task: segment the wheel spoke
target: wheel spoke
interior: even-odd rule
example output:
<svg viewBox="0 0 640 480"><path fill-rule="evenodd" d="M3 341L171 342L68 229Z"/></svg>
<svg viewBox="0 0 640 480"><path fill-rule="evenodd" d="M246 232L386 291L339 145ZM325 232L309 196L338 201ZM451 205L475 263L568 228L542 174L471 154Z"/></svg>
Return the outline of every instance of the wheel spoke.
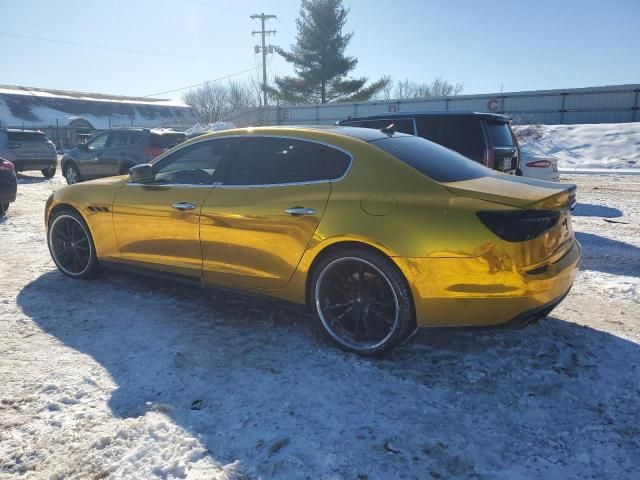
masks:
<svg viewBox="0 0 640 480"><path fill-rule="evenodd" d="M325 305L324 310L332 311L337 309L342 308L353 305L353 301L347 301L347 302L326 306Z"/></svg>
<svg viewBox="0 0 640 480"><path fill-rule="evenodd" d="M352 311L353 311L354 307L352 306L351 306L344 311L344 312L339 315L336 316L331 323L334 325L340 322L346 315Z"/></svg>

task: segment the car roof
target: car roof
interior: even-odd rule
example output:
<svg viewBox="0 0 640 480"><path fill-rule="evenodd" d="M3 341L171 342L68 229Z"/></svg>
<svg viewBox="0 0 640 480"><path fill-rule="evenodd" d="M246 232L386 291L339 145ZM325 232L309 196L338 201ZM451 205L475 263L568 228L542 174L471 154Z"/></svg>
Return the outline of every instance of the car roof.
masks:
<svg viewBox="0 0 640 480"><path fill-rule="evenodd" d="M39 130L28 129L12 128L2 128L4 129L0 129L1 130L8 132L13 132L11 133L17 132L34 133L38 133L42 134L45 133Z"/></svg>
<svg viewBox="0 0 640 480"><path fill-rule="evenodd" d="M273 126L240 128L203 133L190 139L188 143L193 143L210 138L217 138L228 136L279 136L285 137L289 135L299 136L304 139L303 133L321 132L331 135L337 135L349 137L366 142L370 142L391 137L412 137L412 135L396 132L392 134L385 133L380 130L358 127L341 126L331 125L300 125L298 126Z"/></svg>
<svg viewBox="0 0 640 480"><path fill-rule="evenodd" d="M512 120L508 115L485 112L463 111L432 111L428 112L391 112L379 114L374 114L362 117L353 117L342 120L340 122L361 120L374 119L399 118L408 118L423 117L440 116L463 117L469 117L484 118L492 120L501 121L508 123Z"/></svg>

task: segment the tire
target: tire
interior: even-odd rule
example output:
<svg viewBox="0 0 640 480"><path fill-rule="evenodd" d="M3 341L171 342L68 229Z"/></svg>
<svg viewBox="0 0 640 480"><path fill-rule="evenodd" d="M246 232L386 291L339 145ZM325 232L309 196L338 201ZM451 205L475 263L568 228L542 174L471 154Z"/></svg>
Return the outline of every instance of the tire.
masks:
<svg viewBox="0 0 640 480"><path fill-rule="evenodd" d="M73 164L68 164L64 169L63 175L67 181L68 184L71 185L82 181L80 173L77 167Z"/></svg>
<svg viewBox="0 0 640 480"><path fill-rule="evenodd" d="M56 168L54 167L48 167L46 168L41 170L41 172L45 178L51 178L55 175L56 171Z"/></svg>
<svg viewBox="0 0 640 480"><path fill-rule="evenodd" d="M0 206L0 218L4 217L8 209L10 204L8 203L1 203Z"/></svg>
<svg viewBox="0 0 640 480"><path fill-rule="evenodd" d="M80 215L75 211L68 209L62 209L54 213L49 220L47 236L47 242L52 259L61 273L72 278L90 278L99 272L99 265L94 244L90 230Z"/></svg>
<svg viewBox="0 0 640 480"><path fill-rule="evenodd" d="M383 255L362 249L346 249L330 253L321 259L313 270L309 291L309 302L313 311L317 326L324 332L326 338L343 350L366 356L378 356L388 352L412 335L416 328L415 311L411 294L407 281L393 262Z"/></svg>

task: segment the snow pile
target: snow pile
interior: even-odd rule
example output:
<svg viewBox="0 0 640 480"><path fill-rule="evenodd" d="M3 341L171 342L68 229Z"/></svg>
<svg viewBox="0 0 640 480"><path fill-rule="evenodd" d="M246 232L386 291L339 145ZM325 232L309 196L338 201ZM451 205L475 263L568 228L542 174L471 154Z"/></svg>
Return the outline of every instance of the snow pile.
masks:
<svg viewBox="0 0 640 480"><path fill-rule="evenodd" d="M197 123L190 128L186 130L187 137L191 137L199 135L210 132L214 132L232 129L236 128L234 123L226 121L220 121L216 122L203 125Z"/></svg>
<svg viewBox="0 0 640 480"><path fill-rule="evenodd" d="M640 169L640 121L631 123L601 124L566 125L542 125L535 127L539 134L522 141L522 147L535 156L552 156L557 158L560 169L565 171L585 169ZM523 133L529 126L514 126L515 133Z"/></svg>

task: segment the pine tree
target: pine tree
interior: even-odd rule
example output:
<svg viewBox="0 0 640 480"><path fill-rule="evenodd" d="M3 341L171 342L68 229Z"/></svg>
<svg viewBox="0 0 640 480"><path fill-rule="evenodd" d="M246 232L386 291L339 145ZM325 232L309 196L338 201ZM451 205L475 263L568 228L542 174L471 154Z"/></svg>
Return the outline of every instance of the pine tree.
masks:
<svg viewBox="0 0 640 480"><path fill-rule="evenodd" d="M368 77L348 78L347 74L357 66L357 58L345 56L345 50L354 33L342 33L348 11L342 4L342 0L302 0L300 16L297 20L297 42L289 52L277 47L277 52L288 62L293 64L296 76L279 77L275 79L276 88L271 88L271 94L279 100L286 103L325 103L339 101L366 101L381 90L389 80L385 77L366 86Z"/></svg>

